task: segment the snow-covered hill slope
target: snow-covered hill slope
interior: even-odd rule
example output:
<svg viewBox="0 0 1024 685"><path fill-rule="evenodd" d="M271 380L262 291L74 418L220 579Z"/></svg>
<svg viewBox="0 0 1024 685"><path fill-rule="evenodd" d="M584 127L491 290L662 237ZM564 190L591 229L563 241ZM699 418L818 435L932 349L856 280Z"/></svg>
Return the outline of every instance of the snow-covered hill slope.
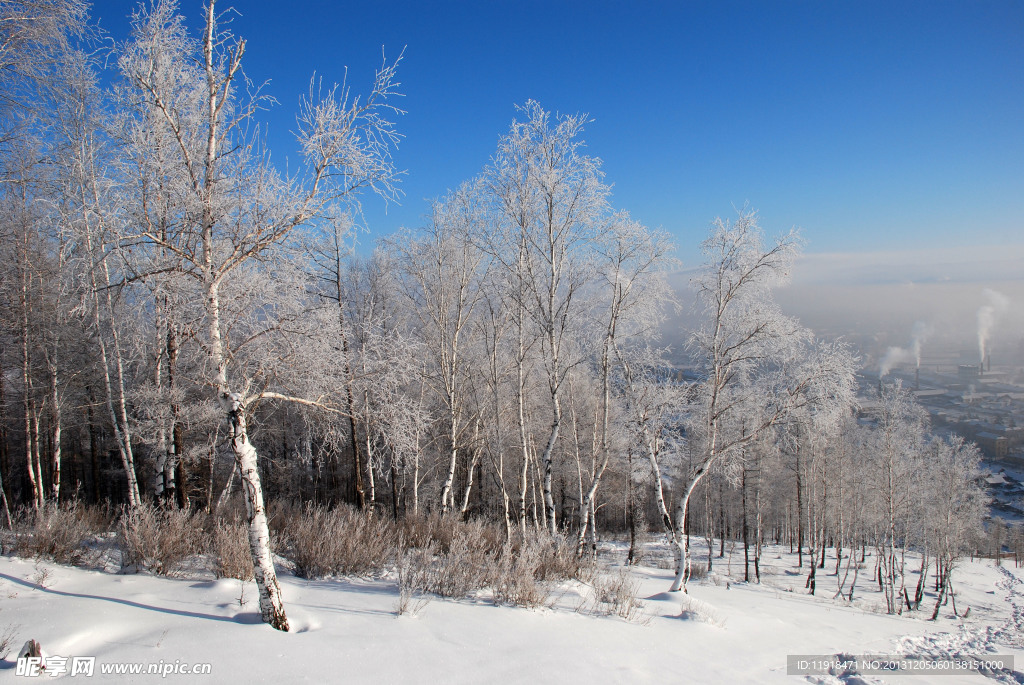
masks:
<svg viewBox="0 0 1024 685"><path fill-rule="evenodd" d="M645 608L645 619L633 622L576 610L590 592L583 584L563 584L552 607L538 610L494 606L487 595L461 601L431 600L415 615L396 616L397 586L393 578L308 581L284 574L281 581L293 632L285 635L259 623L255 587L232 580L158 578L147 575L121 575L6 557L0 558L0 630L16 628L15 649L31 637L51 656L96 656L94 676L61 674L59 680L98 682L156 682L161 676L102 673L121 664L158 665L158 670L177 669L163 679L176 682L239 683L363 682L382 683L750 683L839 682L944 683L1023 682L1024 584L1022 570L985 561L963 562L955 578L958 610L971 609L966 619L955 618L949 605L936 623L927 621L934 599L929 594L920 613L886 616L870 584L870 556L860 579L854 604L832 599L837 579L820 569L817 596L806 595L804 572L786 550L767 549L760 584L736 582L743 568L736 558L715 559L715 573L691 585L689 596L667 593L672 571L662 568L656 545L647 565L632 568ZM863 675L852 673L807 677L786 675L788 654L864 654L957 655L1011 654L1017 658L1017 671L955 676ZM5 682L32 682L16 675L12 653L0 666ZM210 675L181 674L185 665L210 664Z"/></svg>

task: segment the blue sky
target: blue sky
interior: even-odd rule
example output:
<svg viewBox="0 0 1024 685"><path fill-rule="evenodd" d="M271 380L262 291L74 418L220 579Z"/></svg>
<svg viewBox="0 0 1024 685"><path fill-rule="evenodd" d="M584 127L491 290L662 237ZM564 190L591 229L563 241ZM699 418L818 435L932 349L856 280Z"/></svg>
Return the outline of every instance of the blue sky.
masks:
<svg viewBox="0 0 1024 685"><path fill-rule="evenodd" d="M773 2L534 2L343 2L238 0L234 31L248 40L246 72L280 102L266 114L274 160L295 159L294 113L314 71L329 81L342 79L346 65L355 92L366 91L384 50L390 58L407 49L400 73L404 93L398 166L407 170L401 207L366 199L367 218L374 236L421 223L426 201L481 171L515 114L514 106L533 98L552 111L590 114L585 136L590 154L602 158L615 204L650 226L661 226L676 236L685 265L698 261L697 247L711 219L749 202L770 232L801 226L809 252L849 252L1024 243L1024 2L858 2L777 0ZM127 2L99 0L93 12L116 38L125 34ZM200 0L185 0L181 8L195 26L201 13Z"/></svg>

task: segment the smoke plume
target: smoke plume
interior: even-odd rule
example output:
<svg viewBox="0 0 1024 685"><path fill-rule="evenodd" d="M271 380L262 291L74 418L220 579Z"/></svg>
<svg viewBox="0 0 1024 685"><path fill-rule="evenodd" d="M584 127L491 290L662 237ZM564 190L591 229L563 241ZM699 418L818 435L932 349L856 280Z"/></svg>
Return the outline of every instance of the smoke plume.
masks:
<svg viewBox="0 0 1024 685"><path fill-rule="evenodd" d="M997 319L1009 306L1009 298L998 292L987 288L982 292L988 302L977 310L977 331L981 364L985 362L988 341Z"/></svg>
<svg viewBox="0 0 1024 685"><path fill-rule="evenodd" d="M888 348L880 363L880 377L883 377L889 373L893 366L897 364L913 362L916 359L913 351L900 347L893 346Z"/></svg>
<svg viewBox="0 0 1024 685"><path fill-rule="evenodd" d="M894 346L888 348L880 363L880 376L884 378L896 364L914 362L919 369L921 362L921 353L922 345L932 333L933 329L931 325L921 321L916 321L912 330L912 337L910 349Z"/></svg>
<svg viewBox="0 0 1024 685"><path fill-rule="evenodd" d="M923 344L933 332L933 327L929 324L918 320L914 325L912 332L912 348L916 365L919 368L921 364L921 349Z"/></svg>

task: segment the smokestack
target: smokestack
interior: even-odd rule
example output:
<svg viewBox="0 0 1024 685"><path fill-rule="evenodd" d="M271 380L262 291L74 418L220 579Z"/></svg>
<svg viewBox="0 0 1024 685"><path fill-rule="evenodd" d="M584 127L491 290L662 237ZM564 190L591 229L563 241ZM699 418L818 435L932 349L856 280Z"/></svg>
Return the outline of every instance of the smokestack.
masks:
<svg viewBox="0 0 1024 685"><path fill-rule="evenodd" d="M920 368L916 368L915 371L915 390L920 390L919 375Z"/></svg>
<svg viewBox="0 0 1024 685"><path fill-rule="evenodd" d="M986 371L991 371L991 353L987 354L987 366Z"/></svg>

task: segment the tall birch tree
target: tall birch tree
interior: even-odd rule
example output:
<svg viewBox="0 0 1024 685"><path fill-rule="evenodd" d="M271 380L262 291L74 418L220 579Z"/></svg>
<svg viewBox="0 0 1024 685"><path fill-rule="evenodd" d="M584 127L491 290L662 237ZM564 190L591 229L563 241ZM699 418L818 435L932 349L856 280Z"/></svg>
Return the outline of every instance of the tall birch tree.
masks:
<svg viewBox="0 0 1024 685"><path fill-rule="evenodd" d="M808 329L781 313L770 291L787 278L799 243L793 231L780 237L773 245L765 247L755 213L743 210L734 223L716 220L702 246L706 261L703 270L693 282L703 322L689 340L690 350L704 378L695 389L689 436L694 457L674 515L677 570L670 591L684 590L689 576L691 559L685 529L691 497L698 484L708 473L788 417L796 407L852 392L852 358L844 345L817 345Z"/></svg>
<svg viewBox="0 0 1024 685"><path fill-rule="evenodd" d="M386 115L397 111L386 99L395 94L396 64L383 64L368 98L351 98L346 85L323 92L314 84L297 117L298 138L306 163L302 176L287 180L275 173L247 125L267 102L258 91L247 96L242 79L242 61L247 43L228 32L213 0L205 2L203 34L197 41L188 36L174 0L162 0L135 12L132 37L119 61L126 82L125 102L136 115L128 122L132 154L146 156L149 127L157 124L174 143L175 154L159 172L182 179L181 220L179 230L167 236L144 223L131 238L172 254L181 261L181 272L196 281L204 303L204 346L209 360L208 378L230 426L230 444L239 468L247 505L250 550L253 558L263 620L279 630L289 629L273 564L255 447L249 437L248 414L259 400L272 399L314 404L316 400L258 387L237 362L240 347L264 336L253 330L244 340L233 340L224 322L225 293L237 294L232 281L245 273L263 283L270 277L258 267L280 248L296 229L318 218L327 204L367 186L388 196L395 190L391 151L399 139ZM282 330L274 322L274 307L262 306L254 315L266 332Z"/></svg>
<svg viewBox="0 0 1024 685"><path fill-rule="evenodd" d="M552 473L555 450L562 422L563 387L570 369L582 360L575 336L587 311L584 298L586 286L593 275L593 240L601 220L606 214L609 189L604 183L599 160L583 154L582 134L585 116L553 116L532 100L520 109L524 119L515 121L502 141L485 176L502 218L495 253L518 287L515 293L523 312L536 328L550 404L550 422L541 457L543 502L547 529L553 534L558 530L552 487Z"/></svg>

